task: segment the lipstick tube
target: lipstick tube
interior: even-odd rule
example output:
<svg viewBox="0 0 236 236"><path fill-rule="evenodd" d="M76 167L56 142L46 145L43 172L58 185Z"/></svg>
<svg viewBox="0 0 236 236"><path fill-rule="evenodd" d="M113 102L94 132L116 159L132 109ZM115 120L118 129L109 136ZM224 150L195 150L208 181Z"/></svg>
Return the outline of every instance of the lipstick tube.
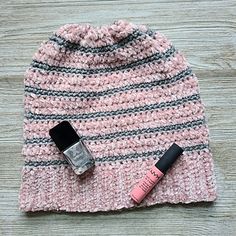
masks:
<svg viewBox="0 0 236 236"><path fill-rule="evenodd" d="M130 196L135 202L140 203L153 188L160 180L165 174L167 171L177 159L183 152L183 149L176 144L174 143L165 153L153 167L148 171L144 177L134 188L131 192Z"/></svg>
<svg viewBox="0 0 236 236"><path fill-rule="evenodd" d="M68 121L63 121L48 131L51 137L60 151L63 153L66 159L71 166L75 173L79 175L83 174L86 171L94 166L95 164L94 158L92 157L91 153L84 143L73 128Z"/></svg>

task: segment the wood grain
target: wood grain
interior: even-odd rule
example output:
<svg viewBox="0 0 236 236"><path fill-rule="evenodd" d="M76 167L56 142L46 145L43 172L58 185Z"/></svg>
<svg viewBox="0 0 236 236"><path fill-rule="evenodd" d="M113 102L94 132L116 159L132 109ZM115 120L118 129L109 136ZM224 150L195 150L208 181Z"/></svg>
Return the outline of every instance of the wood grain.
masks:
<svg viewBox="0 0 236 236"><path fill-rule="evenodd" d="M236 112L236 1L192 1L188 0L176 1L84 1L14 0L0 2L0 147L0 235L144 235L235 235L236 228ZM201 97L205 105L206 113L210 130L211 143L214 159L218 190L218 200L214 203L204 203L184 205L173 205L169 204L140 209L117 212L88 214L50 213L38 213L24 214L18 210L18 194L20 183L20 174L23 161L21 156L22 140L23 105L23 85L24 71L28 66L34 53L42 41L47 39L59 26L68 23L91 23L95 25L109 24L118 19L126 19L138 24L146 24L151 28L162 32L173 42L176 47L184 53L199 78Z"/></svg>

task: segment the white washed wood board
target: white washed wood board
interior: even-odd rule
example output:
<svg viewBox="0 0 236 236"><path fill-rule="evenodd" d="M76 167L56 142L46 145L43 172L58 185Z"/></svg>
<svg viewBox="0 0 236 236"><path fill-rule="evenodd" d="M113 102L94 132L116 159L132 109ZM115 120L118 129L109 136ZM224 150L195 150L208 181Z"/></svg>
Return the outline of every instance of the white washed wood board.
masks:
<svg viewBox="0 0 236 236"><path fill-rule="evenodd" d="M0 167L0 235L136 235L236 235L236 107L236 1L136 1L45 1L10 0L12 1L0 1ZM42 41L47 39L59 26L68 23L89 23L96 25L109 24L119 19L126 19L138 24L146 24L151 28L162 32L173 42L175 46L185 54L199 80L201 96L206 108L206 113L210 131L211 147L214 157L218 191L218 199L214 204L204 203L184 205L161 205L147 208L117 212L92 214L86 213L38 213L26 214L18 211L18 194L20 183L20 173L23 162L21 154L22 143L23 103L23 84L24 72L30 63L32 56Z"/></svg>

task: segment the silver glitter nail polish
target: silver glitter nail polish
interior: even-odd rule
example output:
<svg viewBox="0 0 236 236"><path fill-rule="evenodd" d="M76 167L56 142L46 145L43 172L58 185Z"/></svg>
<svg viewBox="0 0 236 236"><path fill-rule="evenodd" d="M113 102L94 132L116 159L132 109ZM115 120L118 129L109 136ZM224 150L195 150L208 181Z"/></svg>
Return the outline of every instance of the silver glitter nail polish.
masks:
<svg viewBox="0 0 236 236"><path fill-rule="evenodd" d="M91 168L95 165L95 162L90 151L81 139L73 128L68 121L63 121L51 129L50 128L49 133L54 142L61 152L62 152L76 174L80 175L82 174Z"/></svg>
<svg viewBox="0 0 236 236"><path fill-rule="evenodd" d="M90 152L86 146L84 145L83 141L79 141L71 146L63 152L63 153L68 161L71 165L75 173L79 175L83 174L83 173L95 165L94 160Z"/></svg>

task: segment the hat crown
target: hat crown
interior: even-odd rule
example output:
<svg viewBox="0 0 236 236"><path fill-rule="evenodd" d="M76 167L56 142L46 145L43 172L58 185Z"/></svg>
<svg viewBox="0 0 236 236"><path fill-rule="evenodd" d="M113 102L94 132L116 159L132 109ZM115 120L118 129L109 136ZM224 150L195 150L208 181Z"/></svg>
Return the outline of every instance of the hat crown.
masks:
<svg viewBox="0 0 236 236"><path fill-rule="evenodd" d="M59 28L55 33L55 35L59 36L70 42L79 44L85 47L100 47L114 44L125 38L136 28L147 28L144 26L137 26L130 22L123 20L118 20L110 24L98 26L93 25L88 23L84 24L67 24Z"/></svg>

